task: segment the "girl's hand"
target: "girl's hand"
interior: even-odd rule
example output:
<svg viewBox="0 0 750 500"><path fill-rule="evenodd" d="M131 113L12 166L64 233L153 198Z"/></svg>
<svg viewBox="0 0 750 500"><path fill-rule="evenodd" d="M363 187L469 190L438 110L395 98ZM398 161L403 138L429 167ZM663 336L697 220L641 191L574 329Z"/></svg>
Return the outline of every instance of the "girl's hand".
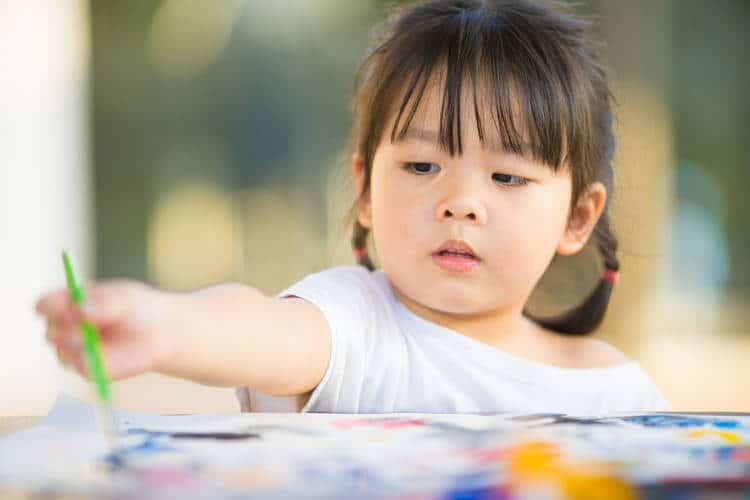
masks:
<svg viewBox="0 0 750 500"><path fill-rule="evenodd" d="M166 337L166 331L159 328L160 321L164 319L170 302L169 294L150 287L142 283L129 280L113 280L87 285L87 301L83 310L74 304L67 289L57 290L44 295L36 302L35 311L46 317L47 325L46 337L56 349L58 357L63 364L74 367L81 375L88 376L79 328L80 322L85 319L97 327L100 332L103 362L108 376L113 379L120 379L156 369L169 354L170 343Z"/></svg>

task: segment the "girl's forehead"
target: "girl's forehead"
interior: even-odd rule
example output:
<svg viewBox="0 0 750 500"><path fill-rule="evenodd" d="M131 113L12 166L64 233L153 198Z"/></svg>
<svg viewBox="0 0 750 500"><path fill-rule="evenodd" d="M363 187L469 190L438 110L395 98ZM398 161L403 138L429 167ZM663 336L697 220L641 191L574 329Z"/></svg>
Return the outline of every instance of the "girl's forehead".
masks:
<svg viewBox="0 0 750 500"><path fill-rule="evenodd" d="M446 92L444 71L439 75L431 77L426 84L423 95L418 99L413 95L407 100L405 87L397 94L390 108L383 136L393 144L408 142L430 143L443 150L448 148L441 139L441 132L452 132L453 138L457 140L457 134L460 128L462 144L478 138L484 149L496 153L509 153L504 146L503 134L516 134L525 154L530 152L530 147L526 123L522 114L517 91L512 92L510 106L511 115L508 125L513 130L500 130L504 126L498 123L498 117L493 114L495 91L484 83L475 85L466 78L461 86L460 98L451 109L446 109ZM400 117L398 111L403 108Z"/></svg>

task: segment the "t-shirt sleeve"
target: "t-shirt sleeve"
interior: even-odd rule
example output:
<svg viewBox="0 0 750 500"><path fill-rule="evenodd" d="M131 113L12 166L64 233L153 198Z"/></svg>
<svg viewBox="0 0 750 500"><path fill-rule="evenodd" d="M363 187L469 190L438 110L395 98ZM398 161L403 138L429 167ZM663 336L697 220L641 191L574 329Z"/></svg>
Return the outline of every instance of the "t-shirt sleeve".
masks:
<svg viewBox="0 0 750 500"><path fill-rule="evenodd" d="M658 388L653 384L651 388L647 393L645 400L645 411L672 411L672 406L666 399Z"/></svg>
<svg viewBox="0 0 750 500"><path fill-rule="evenodd" d="M331 349L329 362L323 378L313 391L300 412L358 412L361 388L365 378L365 371L367 362L369 330L372 323L373 303L377 299L373 290L370 273L366 268L359 266L338 266L308 276L276 295L274 300L283 300L287 297L299 297L310 302L322 312L328 324L328 330L331 337Z"/></svg>
<svg viewBox="0 0 750 500"><path fill-rule="evenodd" d="M672 411L671 405L666 399L658 387L643 369L639 367L640 376L636 378L639 389L639 410L649 412Z"/></svg>

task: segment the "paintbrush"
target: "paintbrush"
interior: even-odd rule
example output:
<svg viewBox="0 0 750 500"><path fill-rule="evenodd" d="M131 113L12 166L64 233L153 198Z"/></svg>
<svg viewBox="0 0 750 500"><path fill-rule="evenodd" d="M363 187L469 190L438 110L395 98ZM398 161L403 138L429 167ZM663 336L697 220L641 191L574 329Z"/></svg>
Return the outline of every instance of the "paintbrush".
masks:
<svg viewBox="0 0 750 500"><path fill-rule="evenodd" d="M98 330L92 323L84 319L80 324L80 331L87 369L92 381L95 394L98 422L104 433L111 448L112 454L116 455L119 447L116 422L112 408L112 401L110 381L106 373L101 354L101 345ZM67 253L63 251L62 256L69 292L74 303L80 307L84 305L86 301L84 290L78 281Z"/></svg>

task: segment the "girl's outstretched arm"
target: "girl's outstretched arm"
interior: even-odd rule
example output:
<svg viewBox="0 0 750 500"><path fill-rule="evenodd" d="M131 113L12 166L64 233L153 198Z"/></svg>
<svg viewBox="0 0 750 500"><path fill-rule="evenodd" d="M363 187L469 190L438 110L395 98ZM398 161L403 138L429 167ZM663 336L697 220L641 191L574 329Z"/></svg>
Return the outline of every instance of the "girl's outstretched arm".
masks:
<svg viewBox="0 0 750 500"><path fill-rule="evenodd" d="M330 337L327 331L328 325L322 312L309 302L299 298L272 299L254 288L241 284L226 283L175 297L172 331L179 332L167 357L159 364L158 371L212 385L229 386L247 386L274 395L300 395L312 390L321 380L327 367L330 353Z"/></svg>
<svg viewBox="0 0 750 500"><path fill-rule="evenodd" d="M59 359L85 375L77 325L84 317L98 325L102 337L104 360L110 378L120 379L148 371L156 371L210 385L225 386L247 386L273 395L295 395L307 393L317 385L324 375L329 360L330 342L325 317L315 306L299 298L274 299L249 286L236 283L223 283L187 293L163 291L132 280L113 280L88 285L89 304L83 312L73 305L66 290L59 290L43 296L36 304L36 310L47 319L47 338L56 347Z"/></svg>

